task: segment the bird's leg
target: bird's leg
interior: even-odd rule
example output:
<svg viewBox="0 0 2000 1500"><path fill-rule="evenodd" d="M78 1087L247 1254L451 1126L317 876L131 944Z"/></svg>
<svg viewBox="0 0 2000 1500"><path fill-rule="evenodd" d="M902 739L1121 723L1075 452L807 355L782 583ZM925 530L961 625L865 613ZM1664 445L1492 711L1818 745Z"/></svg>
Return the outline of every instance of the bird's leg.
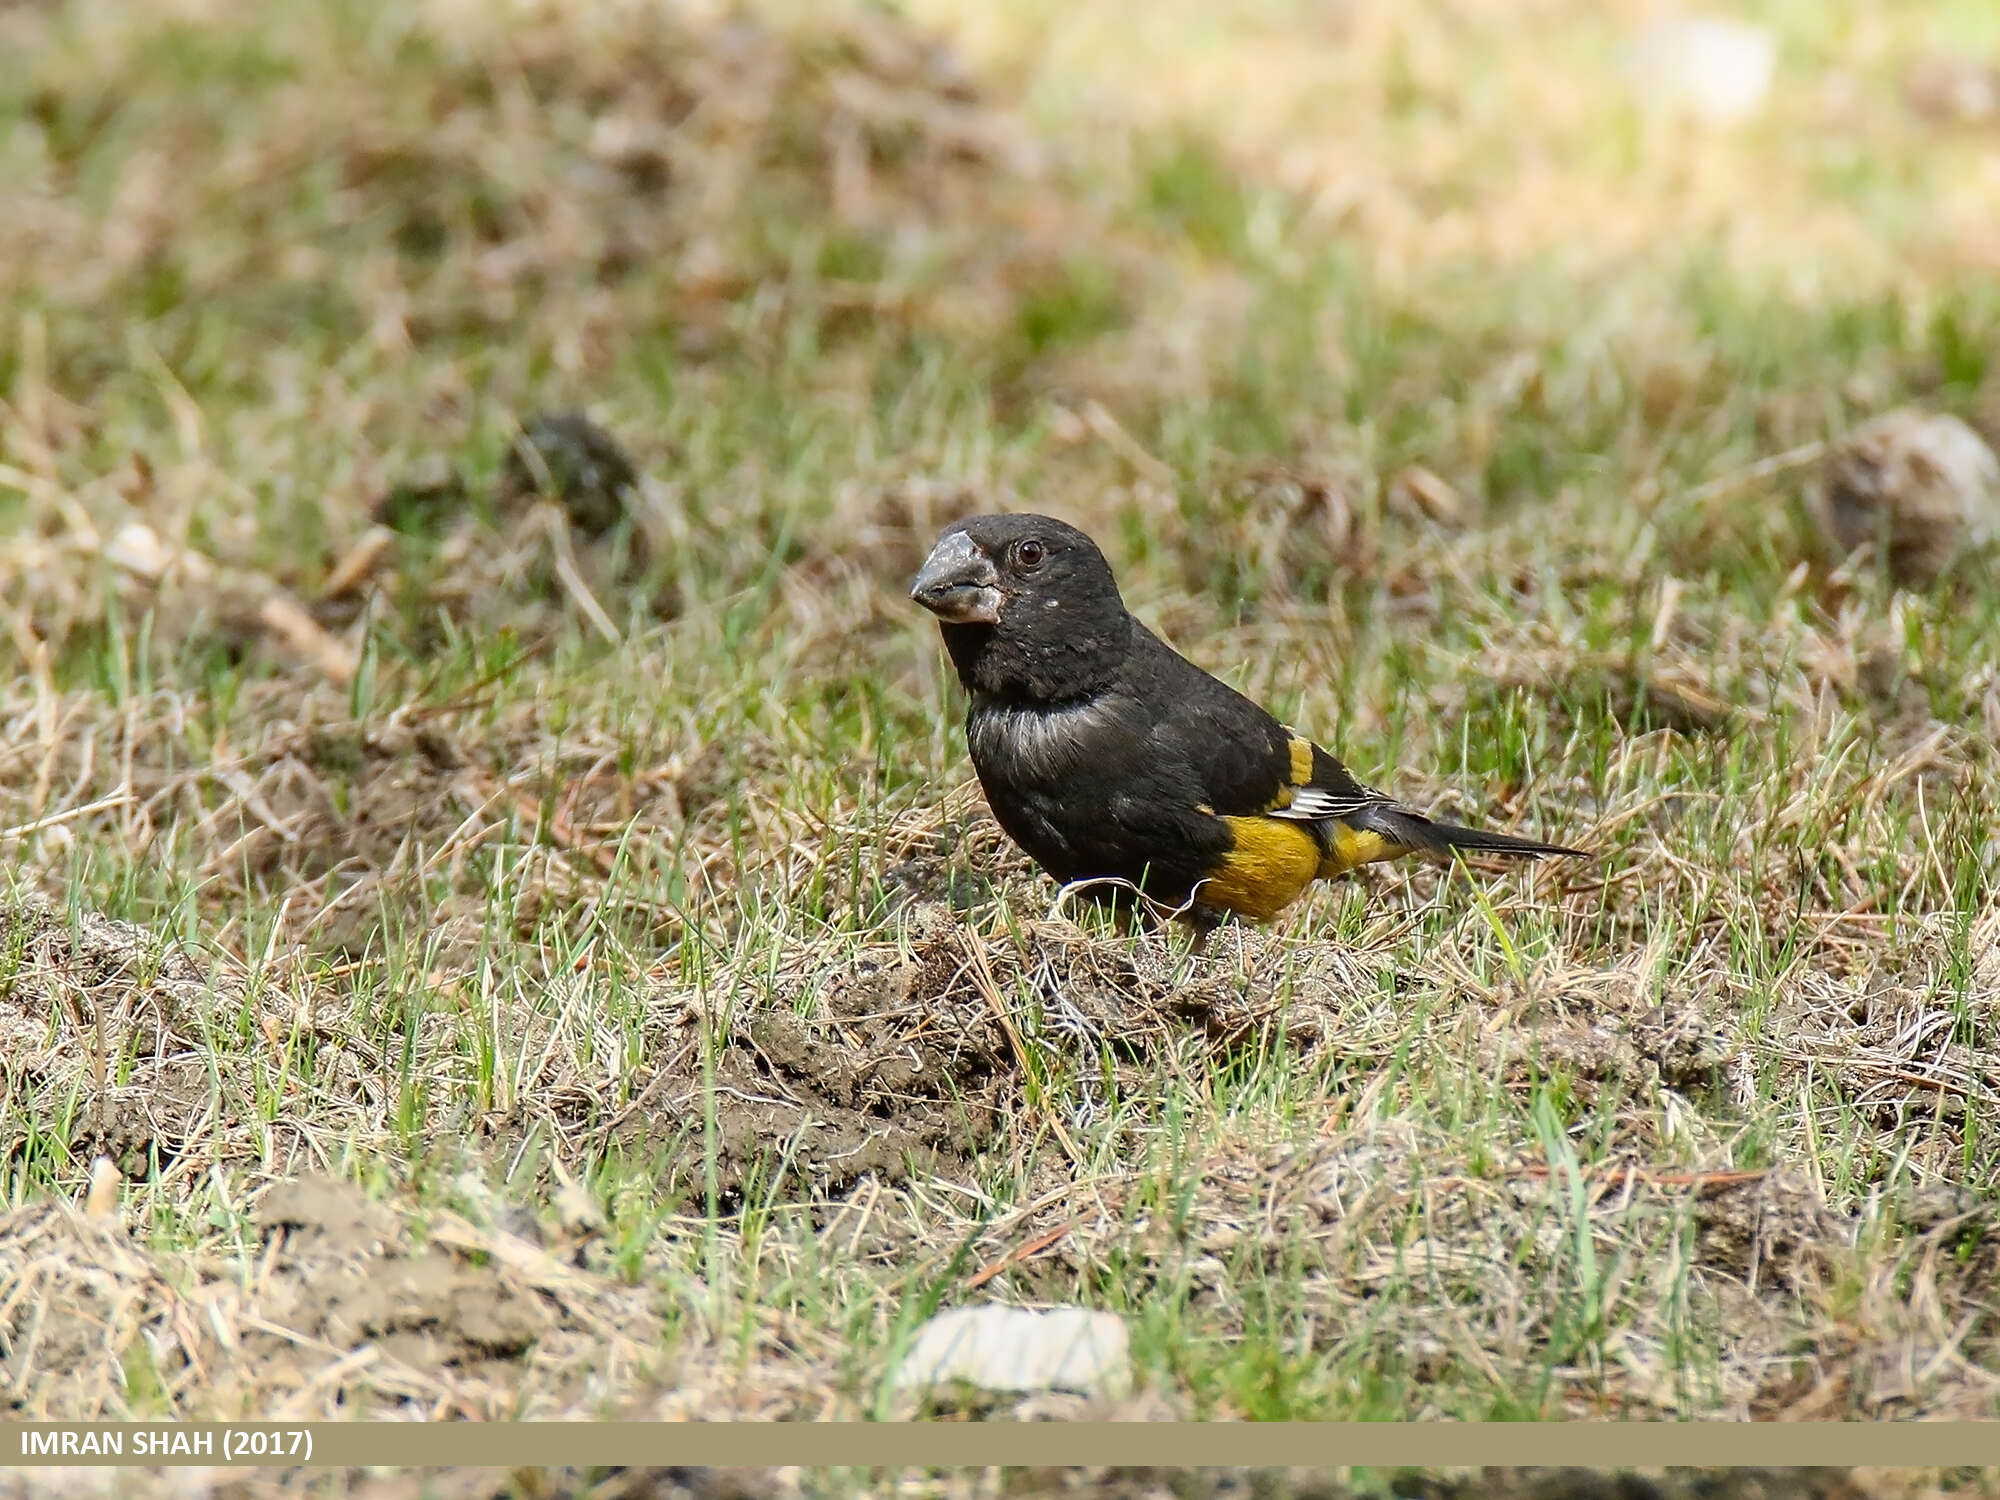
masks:
<svg viewBox="0 0 2000 1500"><path fill-rule="evenodd" d="M1180 914L1180 919L1191 929L1193 936L1190 952L1197 956L1204 954L1210 934L1225 920L1227 914L1219 909L1197 904Z"/></svg>

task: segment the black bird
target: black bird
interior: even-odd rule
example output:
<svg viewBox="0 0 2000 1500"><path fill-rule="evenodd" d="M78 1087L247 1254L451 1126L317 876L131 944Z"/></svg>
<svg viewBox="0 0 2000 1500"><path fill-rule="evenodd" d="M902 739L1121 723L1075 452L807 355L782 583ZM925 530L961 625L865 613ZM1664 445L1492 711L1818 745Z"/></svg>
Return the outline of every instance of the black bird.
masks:
<svg viewBox="0 0 2000 1500"><path fill-rule="evenodd" d="M1336 758L1173 650L1126 611L1112 570L1089 536L1064 522L1033 514L990 514L963 520L944 531L914 581L910 597L939 618L945 647L971 700L967 723L970 755L991 810L1004 831L1059 883L1122 880L1205 932L1227 913L1267 921L1299 898L1312 883L1375 861L1455 851L1528 857L1582 855L1582 850L1437 822L1358 782ZM1116 902L1130 898L1115 887L1101 893Z"/></svg>

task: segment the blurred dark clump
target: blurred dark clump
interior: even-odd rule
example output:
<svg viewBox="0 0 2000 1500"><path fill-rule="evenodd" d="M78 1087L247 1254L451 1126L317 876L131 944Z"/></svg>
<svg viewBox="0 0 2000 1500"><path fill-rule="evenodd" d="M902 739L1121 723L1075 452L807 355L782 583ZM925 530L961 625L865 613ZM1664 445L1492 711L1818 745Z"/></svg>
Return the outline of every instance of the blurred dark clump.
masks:
<svg viewBox="0 0 2000 1500"><path fill-rule="evenodd" d="M572 526L587 537L601 536L613 528L626 511L638 483L638 470L614 437L579 412L541 413L527 420L511 446L500 482L500 498L504 502L540 495L560 502Z"/></svg>

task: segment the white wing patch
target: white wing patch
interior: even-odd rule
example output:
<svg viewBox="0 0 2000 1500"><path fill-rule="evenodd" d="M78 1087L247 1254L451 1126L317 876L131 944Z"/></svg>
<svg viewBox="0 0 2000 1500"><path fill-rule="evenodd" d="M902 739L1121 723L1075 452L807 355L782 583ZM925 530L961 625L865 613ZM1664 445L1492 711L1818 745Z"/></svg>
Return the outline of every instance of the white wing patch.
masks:
<svg viewBox="0 0 2000 1500"><path fill-rule="evenodd" d="M1343 818L1371 806L1393 805L1392 798L1368 788L1361 788L1359 794L1345 794L1318 787L1303 787L1295 790L1292 800L1287 806L1271 810L1271 816L1309 822Z"/></svg>

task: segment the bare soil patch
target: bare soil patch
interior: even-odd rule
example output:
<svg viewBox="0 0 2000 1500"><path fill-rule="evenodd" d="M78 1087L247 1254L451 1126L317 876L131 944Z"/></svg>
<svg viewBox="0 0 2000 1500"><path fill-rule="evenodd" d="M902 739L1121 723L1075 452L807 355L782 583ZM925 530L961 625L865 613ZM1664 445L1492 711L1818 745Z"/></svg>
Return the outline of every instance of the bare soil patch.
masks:
<svg viewBox="0 0 2000 1500"><path fill-rule="evenodd" d="M732 1202L752 1169L781 1161L820 1197L845 1194L866 1178L893 1184L912 1174L963 1174L987 1147L1007 1144L1023 1121L1023 1054L1040 1067L1050 1053L1093 1060L1102 1049L1120 1060L1125 1084L1135 1088L1162 1056L1216 1045L1254 1047L1281 1034L1308 1046L1333 1034L1342 984L1357 982L1360 971L1336 954L1322 955L1311 978L1288 974L1276 958L1248 977L1232 972L1231 961L1173 961L1165 945L1100 943L1066 922L1031 924L1019 938L984 936L943 904L918 901L905 914L898 941L867 946L834 961L808 947L792 954L768 1004L720 1015L715 994L668 989L655 1002L669 1021L637 1098L616 1116L610 1139L645 1158L667 1146L704 1173L687 1185L697 1193L705 1187L704 1067L713 1068L714 1186ZM708 1063L703 1058L703 1026L722 1039Z"/></svg>
<svg viewBox="0 0 2000 1500"><path fill-rule="evenodd" d="M529 1414L608 1415L646 1391L658 1333L646 1293L561 1264L535 1243L445 1216L414 1237L405 1217L344 1182L296 1178L265 1188L250 1217L252 1275L220 1255L151 1253L116 1218L90 1219L61 1204L42 1203L0 1217L0 1284L11 1289L0 1309L0 1359L14 1416L37 1420L252 1415L316 1419L367 1414L488 1419Z"/></svg>
<svg viewBox="0 0 2000 1500"><path fill-rule="evenodd" d="M83 1160L102 1152L131 1176L169 1168L194 1154L213 1129L219 1108L246 1108L241 1071L230 1057L217 1058L203 1039L244 1003L241 987L228 977L219 980L185 948L146 930L90 912L73 912L45 897L22 892L0 906L0 951L6 977L0 984L0 1053L11 1138L0 1137L0 1151L12 1156L30 1148L19 1132L32 1120Z"/></svg>

